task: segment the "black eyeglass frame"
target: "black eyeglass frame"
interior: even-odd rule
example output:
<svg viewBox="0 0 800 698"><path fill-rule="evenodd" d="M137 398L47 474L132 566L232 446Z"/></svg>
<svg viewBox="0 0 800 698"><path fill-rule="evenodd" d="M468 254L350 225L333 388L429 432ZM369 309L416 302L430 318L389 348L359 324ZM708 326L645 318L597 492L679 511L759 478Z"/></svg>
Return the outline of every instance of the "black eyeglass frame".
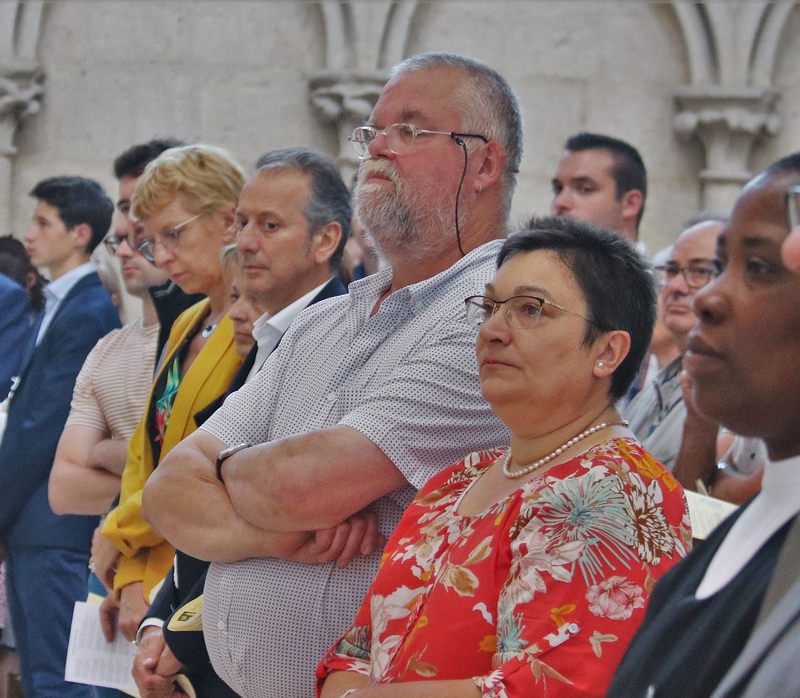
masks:
<svg viewBox="0 0 800 698"><path fill-rule="evenodd" d="M653 267L659 287L662 288L668 284L679 274L681 274L687 286L692 289L698 289L702 288L713 280L720 273L718 265L712 260L709 260L707 269L694 265L680 266L676 264L670 265L658 265ZM698 284L690 281L688 274L700 274L706 277L704 282Z"/></svg>

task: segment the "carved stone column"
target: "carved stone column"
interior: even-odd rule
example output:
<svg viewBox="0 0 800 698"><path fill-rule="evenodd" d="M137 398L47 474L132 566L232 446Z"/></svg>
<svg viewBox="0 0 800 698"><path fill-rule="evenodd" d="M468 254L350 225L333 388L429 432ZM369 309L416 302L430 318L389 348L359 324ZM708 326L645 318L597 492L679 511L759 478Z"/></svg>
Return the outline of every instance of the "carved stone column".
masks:
<svg viewBox="0 0 800 698"><path fill-rule="evenodd" d="M388 72L376 71L327 71L319 73L310 79L311 101L321 120L334 124L338 135L338 152L337 161L345 183L350 187L358 167L359 161L348 140L354 128L360 125L369 117L382 88L388 78Z"/></svg>
<svg viewBox="0 0 800 698"><path fill-rule="evenodd" d="M43 75L41 70L35 62L18 59L11 64L0 64L0 226L6 229L0 231L3 235L13 232L7 229L10 224L10 195L12 184L12 161L15 154L14 137L19 123L26 117L39 111L43 89L42 85Z"/></svg>
<svg viewBox="0 0 800 698"><path fill-rule="evenodd" d="M699 174L702 185L702 209L726 214L730 210L742 187L753 175L748 166L752 147L759 139L776 134L781 122L775 112L778 93L776 89L759 87L690 86L681 89L675 96L680 111L675 119L675 130L686 137L697 136L705 148L706 168Z"/></svg>

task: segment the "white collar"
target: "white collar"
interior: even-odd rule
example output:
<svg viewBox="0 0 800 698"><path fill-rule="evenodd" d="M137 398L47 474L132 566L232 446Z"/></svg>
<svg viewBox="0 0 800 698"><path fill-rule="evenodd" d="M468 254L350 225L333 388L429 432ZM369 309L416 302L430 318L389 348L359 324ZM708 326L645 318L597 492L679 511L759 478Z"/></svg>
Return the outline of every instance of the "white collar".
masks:
<svg viewBox="0 0 800 698"><path fill-rule="evenodd" d="M800 511L800 455L775 462L766 462L761 490L731 528L712 559L695 594L698 599L707 598L721 589L736 576L775 532Z"/></svg>
<svg viewBox="0 0 800 698"><path fill-rule="evenodd" d="M56 302L60 302L78 281L91 273L97 271L93 262L89 261L67 272L55 280L46 285L44 291L46 296Z"/></svg>
<svg viewBox="0 0 800 698"><path fill-rule="evenodd" d="M272 316L268 313L265 313L253 323L253 336L259 345L268 337L274 334L270 329L277 330L280 336L285 332L293 321L309 304L314 298L330 280L329 278L322 284L316 287L306 294L301 297Z"/></svg>

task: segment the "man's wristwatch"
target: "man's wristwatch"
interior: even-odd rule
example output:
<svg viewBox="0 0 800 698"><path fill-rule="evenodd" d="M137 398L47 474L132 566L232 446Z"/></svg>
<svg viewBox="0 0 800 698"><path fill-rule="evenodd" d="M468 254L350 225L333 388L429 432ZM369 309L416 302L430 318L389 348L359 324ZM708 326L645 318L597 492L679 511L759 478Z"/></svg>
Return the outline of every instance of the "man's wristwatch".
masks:
<svg viewBox="0 0 800 698"><path fill-rule="evenodd" d="M222 450L218 455L216 461L216 474L219 481L224 483L221 472L222 466L225 460L234 454L246 448L252 447L250 443L241 443Z"/></svg>

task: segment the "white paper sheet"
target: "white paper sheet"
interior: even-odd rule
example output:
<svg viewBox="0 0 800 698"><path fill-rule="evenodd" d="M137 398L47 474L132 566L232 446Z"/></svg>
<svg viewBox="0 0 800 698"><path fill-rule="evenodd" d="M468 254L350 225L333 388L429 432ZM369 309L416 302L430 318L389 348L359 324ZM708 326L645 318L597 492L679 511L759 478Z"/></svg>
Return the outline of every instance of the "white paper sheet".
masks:
<svg viewBox="0 0 800 698"><path fill-rule="evenodd" d="M689 490L685 490L690 516L693 538L699 540L705 540L714 528L738 508L737 506L728 502L694 492Z"/></svg>
<svg viewBox="0 0 800 698"><path fill-rule="evenodd" d="M65 675L67 681L134 692L138 691L131 674L133 661L138 649L118 632L113 643L108 643L102 633L98 605L81 602L76 602L72 621Z"/></svg>

